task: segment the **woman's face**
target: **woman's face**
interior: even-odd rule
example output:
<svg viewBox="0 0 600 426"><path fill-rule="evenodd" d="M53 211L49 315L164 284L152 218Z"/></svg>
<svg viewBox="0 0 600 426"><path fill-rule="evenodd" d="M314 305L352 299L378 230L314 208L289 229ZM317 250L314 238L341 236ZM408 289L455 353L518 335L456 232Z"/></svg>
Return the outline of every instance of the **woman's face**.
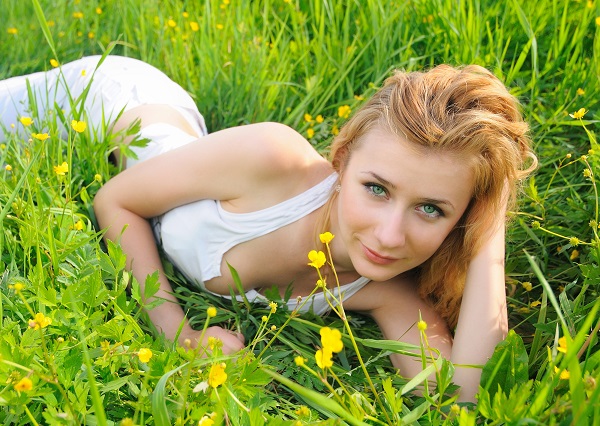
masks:
<svg viewBox="0 0 600 426"><path fill-rule="evenodd" d="M342 173L340 192L332 219L332 229L337 233L333 248L334 260L342 268L352 268L361 275L376 281L384 281L422 264L436 251L464 213L470 201L473 187L473 175L471 170L460 157L447 153L428 152L411 148L410 143L400 139L379 128L374 128L364 135L350 155L350 159Z"/></svg>

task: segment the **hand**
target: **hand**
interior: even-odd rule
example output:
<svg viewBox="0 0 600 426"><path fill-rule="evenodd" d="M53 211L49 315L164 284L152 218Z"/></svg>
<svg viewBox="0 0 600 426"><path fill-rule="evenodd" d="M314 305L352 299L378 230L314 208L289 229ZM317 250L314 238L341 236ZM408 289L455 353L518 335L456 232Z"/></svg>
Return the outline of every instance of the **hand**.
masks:
<svg viewBox="0 0 600 426"><path fill-rule="evenodd" d="M189 345L194 348L200 344L202 349L200 351L202 355L208 355L208 351L211 351L209 344L209 337L214 337L223 343L221 347L222 353L226 355L236 353L245 347L245 340L243 334L227 330L218 326L212 326L207 328L204 334L202 342L198 342L202 335L202 331L193 329L187 324L179 335L179 343L185 346Z"/></svg>

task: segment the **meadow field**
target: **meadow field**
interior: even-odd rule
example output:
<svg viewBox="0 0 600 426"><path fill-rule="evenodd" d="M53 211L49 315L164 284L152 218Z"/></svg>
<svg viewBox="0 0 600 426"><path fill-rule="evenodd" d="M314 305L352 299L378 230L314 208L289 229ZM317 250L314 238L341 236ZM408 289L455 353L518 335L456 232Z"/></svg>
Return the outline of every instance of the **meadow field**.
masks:
<svg viewBox="0 0 600 426"><path fill-rule="evenodd" d="M394 69L421 70L440 64L480 64L495 73L521 101L540 164L533 176L523 183L518 212L512 212L508 233L506 267L510 333L484 368L477 404L456 403L452 364L422 347L422 358L431 358L432 366L412 380L393 369L388 354L409 349L404 343L382 340L376 325L367 316L301 315L283 309L279 295L270 294L278 307L236 303L194 291L173 267L164 262L176 293L196 328L217 324L244 333L248 347L234 356L222 356L217 347L207 359L191 348L174 345L157 334L145 315L140 286L125 269L125 257L118 244L104 243L92 209L94 195L118 170L106 157L118 144L105 129L70 127L73 119L58 112L42 116L35 111L6 130L0 155L0 424L9 425L417 425L533 424L546 425L600 425L600 297L599 193L600 154L597 139L600 99L600 0L119 0L1 0L0 5L0 79L48 69L90 54L116 54L139 58L160 68L192 94L211 131L261 121L280 121L300 131L323 154L346 119L381 85ZM342 331L343 347L331 367L320 368L314 359L323 326ZM70 128L68 139L57 134L61 121ZM425 376L436 373L437 386L427 385ZM146 283L146 294L152 293L152 279Z"/></svg>

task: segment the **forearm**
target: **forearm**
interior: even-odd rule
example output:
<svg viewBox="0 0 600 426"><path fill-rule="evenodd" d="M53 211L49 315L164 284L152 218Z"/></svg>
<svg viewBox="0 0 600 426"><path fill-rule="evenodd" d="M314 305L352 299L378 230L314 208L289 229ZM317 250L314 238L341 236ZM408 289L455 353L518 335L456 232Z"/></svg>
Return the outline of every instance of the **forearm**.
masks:
<svg viewBox="0 0 600 426"><path fill-rule="evenodd" d="M507 318L505 284L504 256L505 252L505 227L503 222L471 262L468 269L461 307L453 344L451 360L456 364L485 364L492 354L497 343L506 337L507 330ZM457 367L454 378L455 383L461 386L461 400L472 400L478 389L481 373L480 368L465 368Z"/></svg>
<svg viewBox="0 0 600 426"><path fill-rule="evenodd" d="M127 265L142 288L142 295L147 276L158 271L159 275L159 289L153 298L166 299L164 303L152 309L148 310L148 314L153 324L169 338L174 338L181 323L184 319L184 312L172 293L172 289L164 273L150 225L147 220L124 209L112 207L108 209L96 206L96 213L100 226L106 230L105 238L115 241L119 241L122 248L127 257ZM151 299L144 302L152 302Z"/></svg>

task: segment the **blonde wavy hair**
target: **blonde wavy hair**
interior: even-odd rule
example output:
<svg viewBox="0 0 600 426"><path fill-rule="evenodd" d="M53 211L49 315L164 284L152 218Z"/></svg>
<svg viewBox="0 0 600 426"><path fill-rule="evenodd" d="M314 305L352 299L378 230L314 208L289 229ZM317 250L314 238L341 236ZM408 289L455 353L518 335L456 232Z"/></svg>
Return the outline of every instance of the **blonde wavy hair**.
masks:
<svg viewBox="0 0 600 426"><path fill-rule="evenodd" d="M430 301L434 307L445 319L451 328L456 327L468 264L482 244L483 238L498 219L497 215L504 212L503 204L508 190L509 208L513 210L520 181L536 167L537 160L531 149L527 123L523 119L518 101L498 78L481 66L473 65L457 68L446 65L440 65L426 72L396 72L386 80L383 87L359 110L345 124L331 145L330 158L334 169L341 175L354 149L360 144L362 136L377 125L400 138L423 148L450 153L465 159L465 165L472 167L474 174L474 185L472 198L467 209L457 224L434 254L415 271L418 277L420 297Z"/></svg>

